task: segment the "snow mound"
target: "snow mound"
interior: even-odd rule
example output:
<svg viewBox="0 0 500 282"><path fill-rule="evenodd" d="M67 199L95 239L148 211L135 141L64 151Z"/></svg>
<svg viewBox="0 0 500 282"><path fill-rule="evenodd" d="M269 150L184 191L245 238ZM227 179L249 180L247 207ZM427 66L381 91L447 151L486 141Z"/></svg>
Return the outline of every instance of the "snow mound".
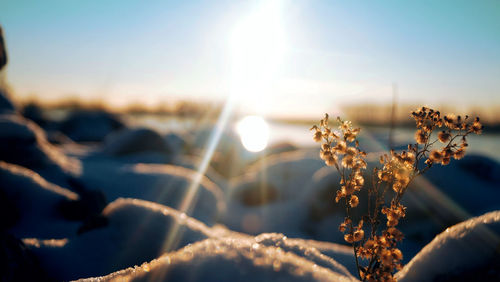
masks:
<svg viewBox="0 0 500 282"><path fill-rule="evenodd" d="M227 129L222 132L217 144L216 149L211 159L210 166L220 174L228 179L241 174L244 170L247 164L247 160L249 152L244 149L238 137L232 130ZM216 130L215 127L207 127L196 130L193 134L192 141L189 145L192 149L191 151L196 155L202 156L209 145L212 134Z"/></svg>
<svg viewBox="0 0 500 282"><path fill-rule="evenodd" d="M307 201L311 192L307 188L310 180L315 171L324 165L320 159L305 151L297 151L270 156L261 160L248 169L247 174L235 180L235 184L228 197L228 208L231 212L226 214L223 221L230 229L255 234L266 232L280 232L295 237L300 237L304 235L301 230L308 215Z"/></svg>
<svg viewBox="0 0 500 282"><path fill-rule="evenodd" d="M334 168L325 166L316 171L313 176L308 188L307 189L311 191L310 207L310 219L315 225L324 218L327 217L333 213L344 212L343 206L338 204L334 201L336 191L340 189L340 176Z"/></svg>
<svg viewBox="0 0 500 282"><path fill-rule="evenodd" d="M167 134L166 134L164 138L171 152L178 154L182 154L187 152L186 151L188 144L184 136L181 135L176 133L171 132Z"/></svg>
<svg viewBox="0 0 500 282"><path fill-rule="evenodd" d="M85 172L82 178L85 184L96 189L100 189L110 201L121 197L142 199L155 202L181 210L187 214L210 225L215 223L219 215L226 210L224 196L220 188L206 177L193 170L173 165L145 164L123 165L119 162L105 162L97 159L94 163L85 162Z"/></svg>
<svg viewBox="0 0 500 282"><path fill-rule="evenodd" d="M142 218L146 216L151 216L150 213L154 213L163 217L168 217L176 221L178 225L183 225L188 229L199 234L197 237L209 237L223 235L220 233L223 229L216 228L212 229L208 227L202 222L186 215L185 213L167 206L153 202L138 199L124 198L119 198L108 205L103 211L103 215L109 218L111 222L131 222L129 221L137 222L132 218ZM191 242L195 240L187 240Z"/></svg>
<svg viewBox="0 0 500 282"><path fill-rule="evenodd" d="M110 274L106 276L79 280L80 281L115 281L119 280L134 281L355 281L354 277L341 265L334 260L323 255L314 249L292 243L288 244L283 242L289 241L283 235L275 234L265 234L254 238L246 236L236 237L211 238L189 245L178 251L166 254L150 262Z"/></svg>
<svg viewBox="0 0 500 282"><path fill-rule="evenodd" d="M57 148L53 146L48 142L44 131L34 123L17 115L0 115L0 142L2 145L0 148L0 159L5 161L27 167L40 173L45 177L51 179L47 176L55 177L58 175L69 173L75 175L80 173L81 166L78 160L66 156Z"/></svg>
<svg viewBox="0 0 500 282"><path fill-rule="evenodd" d="M99 142L104 140L104 138L110 133L125 128L125 124L120 119L120 118L113 114L105 111L95 110L82 110L71 113L69 117L60 124L60 131L61 131L73 140L77 142Z"/></svg>
<svg viewBox="0 0 500 282"><path fill-rule="evenodd" d="M147 128L136 128L132 129L125 129L111 134L106 137L102 150L106 154L114 156L121 156L130 155L135 153L148 152L154 152L158 153L169 154L169 149L163 137L155 131Z"/></svg>
<svg viewBox="0 0 500 282"><path fill-rule="evenodd" d="M268 156L277 154L282 153L294 151L299 149L299 147L298 147L292 143L284 141L282 142L272 144L265 149L264 153Z"/></svg>
<svg viewBox="0 0 500 282"><path fill-rule="evenodd" d="M353 257L349 247L314 241L288 238L282 234L262 234L255 237L231 231L222 226L208 227L203 223L179 211L160 204L136 199L118 199L103 209L103 215L109 221L106 226L63 239L41 239L30 236L22 241L38 256L44 270L56 280L66 280L103 275L118 271L100 279L111 280L133 274L144 275L155 280L161 279L207 281L240 281L264 279L282 281L296 281L355 280L351 274L354 270ZM151 261L140 268L125 268ZM166 277L148 276L149 274L162 275L166 272Z"/></svg>
<svg viewBox="0 0 500 282"><path fill-rule="evenodd" d="M176 250L189 244L211 237L222 237L233 233L220 226L210 228L201 222L186 215L174 209L155 203L136 199L119 199L109 204L103 211L103 215L108 219L108 224L98 229L94 229L77 236L70 237L65 240L42 240L31 238L23 240L39 258L44 269L53 276L54 280L68 280L91 276L102 275L155 259L167 251Z"/></svg>
<svg viewBox="0 0 500 282"><path fill-rule="evenodd" d="M432 281L438 279L446 281L446 277L454 276L459 277L461 273L474 272L474 269L481 268L492 263L498 264L498 248L500 245L500 211L493 211L478 217L473 218L451 227L447 229L437 236L414 257L402 270L397 273L396 277L400 282L409 281ZM477 272L475 277L478 278L485 273ZM498 274L498 265L496 265L497 276Z"/></svg>
<svg viewBox="0 0 500 282"><path fill-rule="evenodd" d="M500 164L495 160L491 158L481 155L466 155L458 164L464 171L476 177L480 180L489 182L494 183L500 183Z"/></svg>
<svg viewBox="0 0 500 282"><path fill-rule="evenodd" d="M465 157L459 161L452 161L448 166L436 166L426 172L425 177L442 192L446 194L449 198L468 213L474 216L480 215L488 211L500 209L500 201L498 201L500 194L499 184L500 178L500 165L494 160L487 157L475 155L471 155ZM474 187L474 192L471 194L471 187Z"/></svg>
<svg viewBox="0 0 500 282"><path fill-rule="evenodd" d="M323 166L314 173L306 189L310 192L307 203L304 207L307 211L307 217L305 225L308 232L314 239L335 242L344 242L343 233L338 231L338 226L344 221L345 213L345 209L343 204L334 202L336 193L340 188L340 176L337 170L333 167ZM367 183L361 190L357 195L360 203L356 209L351 210L351 215L356 219L367 213ZM374 165L373 162L368 162L368 167L363 173L366 183L371 178L370 173Z"/></svg>
<svg viewBox="0 0 500 282"><path fill-rule="evenodd" d="M248 168L246 173L239 181L239 185L244 185L248 183L262 183L263 181L269 185L278 189L280 200L293 199L301 195L305 191L304 187L310 180L312 175L319 169L324 166L324 163L317 155L306 150L300 150L298 151L288 152L272 155L260 160ZM237 187L235 191L239 189Z"/></svg>
<svg viewBox="0 0 500 282"><path fill-rule="evenodd" d="M189 169L196 171L203 161L202 158L190 155L177 155L173 160L172 165L180 166ZM223 176L216 171L209 165L205 171L204 175L209 179L215 183L220 187L224 194L227 194L229 187L228 180Z"/></svg>
<svg viewBox="0 0 500 282"><path fill-rule="evenodd" d="M79 196L75 193L59 186L48 182L38 174L26 168L0 161L0 191L5 195L2 195L3 200L9 201L6 204L13 206L7 211L8 219L12 221L13 225L10 231L15 235L19 237L29 236L42 237L57 237L66 236L75 232L77 223L67 221L63 218L58 209L61 202L71 200L78 200ZM2 210L6 207L2 205Z"/></svg>

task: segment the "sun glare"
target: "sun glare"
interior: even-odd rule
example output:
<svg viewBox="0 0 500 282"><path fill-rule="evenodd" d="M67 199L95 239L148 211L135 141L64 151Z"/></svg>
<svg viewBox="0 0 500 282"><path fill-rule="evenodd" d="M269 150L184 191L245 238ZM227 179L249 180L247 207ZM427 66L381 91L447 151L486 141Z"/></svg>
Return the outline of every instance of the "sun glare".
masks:
<svg viewBox="0 0 500 282"><path fill-rule="evenodd" d="M232 92L237 96L240 104L245 106L249 111L256 110L262 110L266 100L265 98L273 94L273 88L277 81L283 64L286 47L282 16L282 0L269 0L263 2L251 13L236 25L231 36L230 44L232 68L231 73Z"/></svg>
<svg viewBox="0 0 500 282"><path fill-rule="evenodd" d="M270 132L269 127L267 123L262 117L258 116L248 116L239 121L236 128L239 135L244 148L251 152L258 152L264 150L267 146Z"/></svg>

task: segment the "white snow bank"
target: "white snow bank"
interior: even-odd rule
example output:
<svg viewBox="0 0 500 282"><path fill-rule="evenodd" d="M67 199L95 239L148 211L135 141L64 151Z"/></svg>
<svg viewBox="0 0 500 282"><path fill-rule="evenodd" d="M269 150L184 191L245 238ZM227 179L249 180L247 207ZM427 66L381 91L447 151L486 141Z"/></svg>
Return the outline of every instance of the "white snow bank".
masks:
<svg viewBox="0 0 500 282"><path fill-rule="evenodd" d="M354 277L341 265L334 260L319 253L316 249L308 247L298 242L286 243L289 239L280 234L264 234L257 237L242 236L221 238L212 238L189 245L178 251L166 254L148 263L145 263L138 267L130 268L104 276L79 280L83 281L114 281L118 280L135 281L355 281Z"/></svg>
<svg viewBox="0 0 500 282"><path fill-rule="evenodd" d="M280 153L263 158L248 168L245 175L239 181L239 185L250 182L265 182L279 190L279 199L293 199L303 194L305 190L305 185L310 182L311 177L316 171L324 166L324 161L321 160L316 152L312 152L308 150L299 150L290 152Z"/></svg>
<svg viewBox="0 0 500 282"><path fill-rule="evenodd" d="M77 223L65 220L58 210L58 205L65 200L77 200L79 195L69 190L48 182L36 173L26 168L0 161L0 189L4 194L8 201L13 205L12 210L8 211L10 217L19 217L10 232L18 237L26 237L24 236L47 238L59 237L60 238L76 232L77 227Z"/></svg>
<svg viewBox="0 0 500 282"><path fill-rule="evenodd" d="M111 203L103 210L102 214L110 219L110 222L118 221L124 224L137 223L132 219L140 217L151 216L151 214L156 214L162 217L170 218L176 221L180 225L185 225L188 229L201 234L206 237L217 236L221 236L228 232L227 229L217 226L213 228L208 227L202 222L194 218L188 216L184 213L173 208L153 202L138 199L120 198Z"/></svg>
<svg viewBox="0 0 500 282"><path fill-rule="evenodd" d="M26 246L37 247L35 248L40 248L40 246L55 247L62 247L66 245L68 241L68 239L67 238L61 239L48 239L28 238L23 238L22 241Z"/></svg>
<svg viewBox="0 0 500 282"><path fill-rule="evenodd" d="M148 261L158 257L164 253L210 237L221 237L232 232L220 226L209 228L203 223L176 210L156 203L135 199L118 199L107 206L102 212L108 221L108 225L98 229L94 229L77 236L68 237L66 242L59 246L46 244L45 241L37 241L33 239L25 240L40 259L43 268L57 280L68 280L91 276L102 275Z"/></svg>
<svg viewBox="0 0 500 282"><path fill-rule="evenodd" d="M458 161L452 160L450 164L446 166L436 166L426 172L425 177L438 187L440 191L444 193L457 205L473 216L482 214L488 211L500 209L500 201L497 200L500 196L500 164L494 160L487 157L475 155L468 155ZM474 187L474 192L471 194L471 187Z"/></svg>
<svg viewBox="0 0 500 282"><path fill-rule="evenodd" d="M235 180L234 188L230 189L228 200L228 212L221 221L231 229L253 234L258 234L264 232L280 232L292 237L303 237L305 233L301 231L309 212L308 206L308 200L312 191L308 189L310 180L315 171L325 165L316 154L312 155L306 151L294 151L275 155L262 159L247 170L247 174Z"/></svg>
<svg viewBox="0 0 500 282"><path fill-rule="evenodd" d="M249 161L255 159L255 154L248 152L242 145L237 135L233 130L226 128L221 134L217 144L216 148L211 157L210 166L220 174L229 179L237 175L241 175ZM210 139L216 130L216 125L197 129L192 134L191 142L187 145L190 147L190 153L195 155L202 156L204 155L211 141Z"/></svg>
<svg viewBox="0 0 500 282"><path fill-rule="evenodd" d="M75 175L79 174L81 167L80 162L76 159L68 157L57 148L48 142L44 131L36 124L18 115L0 115L0 141L2 145L0 148L0 159L10 163L21 165L37 171L47 178L57 178L59 181L63 174L69 173Z"/></svg>
<svg viewBox="0 0 500 282"><path fill-rule="evenodd" d="M86 186L101 190L109 201L122 197L142 199L159 203L181 210L187 214L210 225L215 223L219 215L225 211L225 205L224 196L220 188L206 177L193 170L173 165L145 164L127 165L114 161L98 159L84 162L85 169L82 179Z"/></svg>
<svg viewBox="0 0 500 282"><path fill-rule="evenodd" d="M307 240L295 238L290 238L279 233L264 233L255 237L255 240L261 244L268 246L272 246L281 248L285 251L294 253L299 256L303 257L319 265L336 271L345 274L346 268L350 274L357 272L352 248L349 246L312 240Z"/></svg>
<svg viewBox="0 0 500 282"><path fill-rule="evenodd" d="M57 280L66 280L103 275L116 271L103 279L110 280L131 274L149 275L148 271L155 275L162 275L166 272L166 277L152 276L154 280L158 279L210 281L255 281L261 279L283 281L321 281L354 280L350 272L355 271L353 258L350 248L335 244L288 238L282 234L262 234L255 237L231 231L222 226L208 227L203 223L176 210L156 203L134 199L118 199L104 209L103 214L108 218L109 224L103 228L91 230L85 233L62 240L39 240L33 237L23 240L40 259L43 268ZM151 260L140 268L125 269ZM348 269L338 262L344 263Z"/></svg>
<svg viewBox="0 0 500 282"><path fill-rule="evenodd" d="M175 154L185 154L187 149L188 143L185 136L179 133L170 132L164 136L164 140L165 140L171 152Z"/></svg>
<svg viewBox="0 0 500 282"><path fill-rule="evenodd" d="M201 157L194 156L190 155L177 155L172 161L172 165L184 167L196 171L203 161ZM204 175L219 186L224 194L226 194L229 188L228 180L226 178L216 171L209 165L205 171Z"/></svg>
<svg viewBox="0 0 500 282"><path fill-rule="evenodd" d="M473 218L451 227L447 229L437 236L414 257L402 270L397 273L396 277L400 282L409 281L432 281L438 278L443 278L452 275L459 275L463 272L472 271L476 268L489 264L493 260L498 259L500 242L500 211L493 211L478 217ZM477 273L476 278L480 277L482 273Z"/></svg>

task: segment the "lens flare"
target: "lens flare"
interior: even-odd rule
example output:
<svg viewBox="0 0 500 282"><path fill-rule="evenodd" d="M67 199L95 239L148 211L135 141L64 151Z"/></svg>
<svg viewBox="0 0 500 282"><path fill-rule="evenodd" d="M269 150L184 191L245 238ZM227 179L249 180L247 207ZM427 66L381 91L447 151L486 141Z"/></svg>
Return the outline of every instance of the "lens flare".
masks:
<svg viewBox="0 0 500 282"><path fill-rule="evenodd" d="M270 133L269 126L265 120L261 117L257 116L248 116L239 121L236 128L239 135L244 148L251 152L258 152L264 150L267 146L269 138Z"/></svg>

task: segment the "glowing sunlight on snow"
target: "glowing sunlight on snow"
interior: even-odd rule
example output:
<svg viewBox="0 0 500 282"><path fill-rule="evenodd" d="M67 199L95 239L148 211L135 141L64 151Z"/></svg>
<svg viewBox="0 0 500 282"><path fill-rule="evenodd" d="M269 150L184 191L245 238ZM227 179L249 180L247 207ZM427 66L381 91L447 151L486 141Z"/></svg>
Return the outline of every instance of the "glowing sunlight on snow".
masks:
<svg viewBox="0 0 500 282"><path fill-rule="evenodd" d="M258 152L264 150L267 146L269 138L269 127L266 121L262 118L258 116L247 116L237 123L237 132L245 149L252 152Z"/></svg>

